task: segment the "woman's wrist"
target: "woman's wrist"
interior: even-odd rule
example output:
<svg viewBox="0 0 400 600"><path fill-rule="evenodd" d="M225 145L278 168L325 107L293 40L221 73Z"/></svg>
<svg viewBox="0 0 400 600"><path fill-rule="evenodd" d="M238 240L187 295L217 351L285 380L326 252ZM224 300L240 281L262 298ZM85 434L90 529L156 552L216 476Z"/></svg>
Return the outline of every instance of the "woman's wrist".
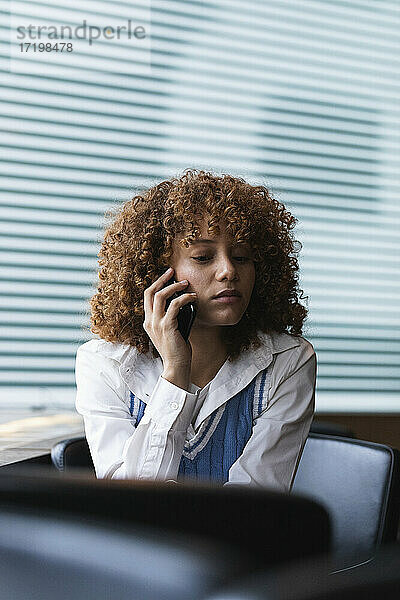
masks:
<svg viewBox="0 0 400 600"><path fill-rule="evenodd" d="M165 367L161 375L164 379L186 391L189 391L190 375L190 365L183 367Z"/></svg>

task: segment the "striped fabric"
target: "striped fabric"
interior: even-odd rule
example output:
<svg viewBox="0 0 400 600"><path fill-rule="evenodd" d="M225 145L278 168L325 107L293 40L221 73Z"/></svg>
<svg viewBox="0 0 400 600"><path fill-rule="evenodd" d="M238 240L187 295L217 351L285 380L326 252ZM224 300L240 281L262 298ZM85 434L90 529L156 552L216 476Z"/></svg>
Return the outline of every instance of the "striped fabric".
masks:
<svg viewBox="0 0 400 600"><path fill-rule="evenodd" d="M130 396L130 414L134 421L135 427L137 426L143 416L146 405L143 401L135 397L135 396L131 391Z"/></svg>
<svg viewBox="0 0 400 600"><path fill-rule="evenodd" d="M180 464L178 475L178 480L190 479L211 481L222 484L228 480L229 470L242 453L251 435L254 419L267 407L269 384L272 370L271 366L262 371L242 390L213 412L201 425L194 437L186 440ZM131 392L130 412L137 426L143 416L146 405Z"/></svg>

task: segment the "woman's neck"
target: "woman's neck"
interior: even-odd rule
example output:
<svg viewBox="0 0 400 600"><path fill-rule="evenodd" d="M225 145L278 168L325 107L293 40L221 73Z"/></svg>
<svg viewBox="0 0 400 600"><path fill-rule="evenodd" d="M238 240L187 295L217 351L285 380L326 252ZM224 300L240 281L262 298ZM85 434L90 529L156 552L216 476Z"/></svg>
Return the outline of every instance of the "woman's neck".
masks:
<svg viewBox="0 0 400 600"><path fill-rule="evenodd" d="M211 381L227 359L228 355L225 345L222 341L219 328L203 328L199 330L192 331L189 339L192 346L191 382L200 387L204 387L209 381Z"/></svg>

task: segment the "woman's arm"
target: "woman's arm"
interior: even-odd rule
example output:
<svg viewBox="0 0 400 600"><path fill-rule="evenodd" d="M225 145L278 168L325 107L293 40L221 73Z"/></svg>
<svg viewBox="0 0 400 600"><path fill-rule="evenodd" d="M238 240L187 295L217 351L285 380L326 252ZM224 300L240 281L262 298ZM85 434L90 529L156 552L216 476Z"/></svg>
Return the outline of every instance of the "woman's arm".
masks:
<svg viewBox="0 0 400 600"><path fill-rule="evenodd" d="M255 420L252 434L242 454L230 469L228 481L225 485L234 484L243 484L266 487L286 492L290 491L304 444L308 435L314 412L316 369L316 357L312 344L302 339L301 345L293 350L289 361L286 352L277 355L272 377L267 407Z"/></svg>
<svg viewBox="0 0 400 600"><path fill-rule="evenodd" d="M194 408L196 396L178 387L160 376L156 385L149 399L143 416L136 428L128 407L129 390L119 374L119 363L99 353L80 347L76 359L76 382L77 386L76 409L84 418L85 430L97 477L102 478L165 479L176 479L186 434Z"/></svg>

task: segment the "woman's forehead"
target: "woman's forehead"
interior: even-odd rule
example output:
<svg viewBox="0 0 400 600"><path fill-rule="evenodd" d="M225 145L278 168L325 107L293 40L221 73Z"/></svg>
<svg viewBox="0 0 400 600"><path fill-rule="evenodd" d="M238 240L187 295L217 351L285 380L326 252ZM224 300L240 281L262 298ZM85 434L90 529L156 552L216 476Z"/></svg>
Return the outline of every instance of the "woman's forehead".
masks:
<svg viewBox="0 0 400 600"><path fill-rule="evenodd" d="M215 235L211 235L206 232L204 235L201 235L193 240L188 240L189 247L183 240L186 238L183 234L174 240L174 249L187 251L194 247L210 248L211 249L216 247L221 242L225 243L229 246L234 247L248 248L251 249L251 244L245 241L237 243L235 239L230 236L227 236L223 234Z"/></svg>
<svg viewBox="0 0 400 600"><path fill-rule="evenodd" d="M190 229L179 233L176 237L173 243L174 249L182 249L187 250L194 246L210 247L211 248L221 241L229 245L234 246L247 247L251 248L251 242L244 241L238 244L233 236L226 231L226 224L224 220L218 221L218 231L208 231L208 224L211 219L211 215L207 215L196 220L195 224L197 228L196 237L192 240L186 240L187 236L192 233Z"/></svg>
<svg viewBox="0 0 400 600"><path fill-rule="evenodd" d="M211 215L206 215L208 216L196 220L195 224L198 229L198 233L197 238L213 240L217 240L221 237L226 237L230 238L232 236L228 236L226 232L226 225L224 221L218 221L218 232L208 232L208 225L211 219ZM177 236L178 241L186 237L191 234L191 230L187 230L179 233Z"/></svg>

